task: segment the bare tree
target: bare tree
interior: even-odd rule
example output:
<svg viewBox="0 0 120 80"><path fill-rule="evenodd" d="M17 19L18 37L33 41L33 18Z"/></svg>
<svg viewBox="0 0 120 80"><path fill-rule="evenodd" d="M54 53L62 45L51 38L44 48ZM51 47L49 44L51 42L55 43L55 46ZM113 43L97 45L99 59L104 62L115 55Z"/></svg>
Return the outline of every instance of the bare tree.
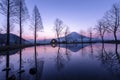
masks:
<svg viewBox="0 0 120 80"><path fill-rule="evenodd" d="M38 9L37 6L34 6L32 18L32 25L35 27L32 27L34 32L34 40L35 38L34 43L36 45L37 32L43 29L43 26L41 17Z"/></svg>
<svg viewBox="0 0 120 80"><path fill-rule="evenodd" d="M7 32L6 30L7 36L7 40L6 45L8 45L9 47L10 43L10 22L12 18L16 15L16 0L1 0L0 3L0 13L6 16L7 19L6 23L7 21Z"/></svg>
<svg viewBox="0 0 120 80"><path fill-rule="evenodd" d="M109 31L111 31L113 33L115 41L117 41L117 32L119 31L120 27L120 5L116 3L117 4L113 4L112 9L111 9L107 12L105 16L107 23L109 27Z"/></svg>
<svg viewBox="0 0 120 80"><path fill-rule="evenodd" d="M89 42L92 42L92 35L93 37L92 28L91 26L88 30L89 36Z"/></svg>
<svg viewBox="0 0 120 80"><path fill-rule="evenodd" d="M15 22L15 17L13 21L13 19L14 18L10 19L10 29L9 27L10 32L14 31L14 30L15 24L14 26ZM6 32L7 32L7 23L8 22L3 22L2 27L3 27L3 31ZM6 19L4 20L6 21Z"/></svg>
<svg viewBox="0 0 120 80"><path fill-rule="evenodd" d="M105 22L102 18L101 20L99 20L98 24L95 29L96 29L99 34L101 38L102 42L104 42L104 36L108 28L108 26L106 26Z"/></svg>
<svg viewBox="0 0 120 80"><path fill-rule="evenodd" d="M55 21L54 26L55 24L54 29L56 33L56 37L57 36L59 42L60 42L60 38L61 32L62 32L64 28L63 23L63 21L57 18Z"/></svg>
<svg viewBox="0 0 120 80"><path fill-rule="evenodd" d="M19 24L20 32L19 33L20 37L20 41L19 44L22 44L22 38L23 28L23 24L26 20L27 19L29 18L28 12L25 2L25 0L19 0L17 1L17 5L18 17L17 15L18 20L17 20Z"/></svg>
<svg viewBox="0 0 120 80"><path fill-rule="evenodd" d="M68 42L67 37L67 36L70 32L69 31L69 27L67 26L65 30L65 42L67 43Z"/></svg>
<svg viewBox="0 0 120 80"><path fill-rule="evenodd" d="M80 37L81 41L79 42L83 43L84 41L83 42L84 36L82 36L86 33L82 30L80 30Z"/></svg>

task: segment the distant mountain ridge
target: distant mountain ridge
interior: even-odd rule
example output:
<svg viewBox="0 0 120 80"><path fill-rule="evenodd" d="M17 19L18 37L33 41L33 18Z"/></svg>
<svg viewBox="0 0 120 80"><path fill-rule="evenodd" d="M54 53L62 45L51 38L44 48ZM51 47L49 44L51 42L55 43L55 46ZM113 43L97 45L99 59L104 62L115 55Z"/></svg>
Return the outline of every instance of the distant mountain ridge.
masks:
<svg viewBox="0 0 120 80"><path fill-rule="evenodd" d="M82 35L78 34L80 33L74 32L72 32L66 36L62 37L60 37L60 42L62 42L66 41L65 38L66 37L67 38L67 42L81 42L81 37L82 37L84 42L87 42L91 39L89 37ZM37 40L37 43L50 43L51 39L46 39L48 40ZM92 38L92 41L95 41L99 39ZM56 37L55 39L58 41L58 39Z"/></svg>
<svg viewBox="0 0 120 80"><path fill-rule="evenodd" d="M10 33L10 44L19 44L20 38L20 37L14 34ZM0 43L1 45L6 43L7 38L7 34L0 34ZM22 40L23 44L27 44L30 43L30 42L22 38Z"/></svg>
<svg viewBox="0 0 120 80"><path fill-rule="evenodd" d="M83 35L81 35L76 32L73 32L67 35L68 36L63 37L60 38L61 41L65 41L65 37L67 38L68 42L80 42L81 41L81 37L82 37L84 41L89 41L90 39L90 38Z"/></svg>
<svg viewBox="0 0 120 80"><path fill-rule="evenodd" d="M79 37L87 38L89 38L83 35L81 35L76 32L71 32L73 33L68 34L67 37L72 36L77 37L81 38Z"/></svg>
<svg viewBox="0 0 120 80"><path fill-rule="evenodd" d="M91 39L89 37L82 35L81 35L76 32L73 32L64 37L60 37L60 42L65 42L66 41L65 37L66 39L67 37L67 42L71 42L69 43L74 42L81 42L81 37L82 37L84 42L87 42ZM14 34L10 33L10 44L19 44L20 38L20 37ZM5 45L7 38L7 34L0 34L0 45ZM47 39L45 40L37 40L37 43L42 44L49 44L51 41L51 39ZM22 39L22 43L25 44L29 44L34 43L34 40L28 40ZM96 41L99 39L92 38L92 41ZM58 40L57 37L56 40Z"/></svg>

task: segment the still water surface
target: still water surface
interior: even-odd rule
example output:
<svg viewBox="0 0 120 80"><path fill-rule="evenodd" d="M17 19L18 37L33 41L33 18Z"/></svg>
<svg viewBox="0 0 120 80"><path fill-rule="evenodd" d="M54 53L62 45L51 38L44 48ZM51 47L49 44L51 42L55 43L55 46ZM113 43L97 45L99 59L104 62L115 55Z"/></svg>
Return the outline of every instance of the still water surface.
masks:
<svg viewBox="0 0 120 80"><path fill-rule="evenodd" d="M7 52L0 52L0 80L14 79L17 80L120 80L120 45L116 44L103 44L105 45L99 44L83 44L85 45L77 44L70 44L68 45L60 45L60 47L43 46L31 47L20 50L16 50Z"/></svg>

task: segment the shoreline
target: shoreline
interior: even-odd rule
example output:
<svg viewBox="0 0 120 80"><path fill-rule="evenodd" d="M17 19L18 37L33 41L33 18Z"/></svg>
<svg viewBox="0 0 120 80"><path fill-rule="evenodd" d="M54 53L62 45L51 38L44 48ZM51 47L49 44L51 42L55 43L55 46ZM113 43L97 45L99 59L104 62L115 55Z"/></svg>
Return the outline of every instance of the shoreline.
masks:
<svg viewBox="0 0 120 80"><path fill-rule="evenodd" d="M17 49L20 49L21 47L21 49L29 47L37 46L44 45L51 45L51 43L48 43L44 44L35 44L37 45L33 44L28 44L20 45L16 45L4 46L0 46L0 51L8 51L9 49L9 51ZM87 44L85 43L89 44L87 43L92 44L99 43L104 44L102 43L107 44L105 43L114 44L120 44L120 42L106 41L102 42L78 42L66 43L62 42L58 43L55 44Z"/></svg>

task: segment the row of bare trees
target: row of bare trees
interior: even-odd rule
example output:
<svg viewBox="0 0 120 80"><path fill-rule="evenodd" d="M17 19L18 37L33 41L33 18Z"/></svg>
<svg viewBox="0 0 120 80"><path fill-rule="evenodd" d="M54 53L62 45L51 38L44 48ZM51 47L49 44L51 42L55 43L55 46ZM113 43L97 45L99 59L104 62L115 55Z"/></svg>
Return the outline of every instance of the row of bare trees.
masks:
<svg viewBox="0 0 120 80"><path fill-rule="evenodd" d="M10 35L10 26L11 22L10 24L11 18L12 20L15 15L16 17L16 9L15 8L17 7L13 7L16 5L14 1L15 0L1 0L0 3L0 13L1 13L6 16L7 22L6 20L7 26L6 31L7 29L6 34L7 32L7 38L6 45L9 45L9 43L10 39L9 41Z"/></svg>
<svg viewBox="0 0 120 80"><path fill-rule="evenodd" d="M106 12L102 19L99 20L97 24L93 30L93 28L89 28L87 32L90 40L88 41L91 42L92 42L93 32L94 29L95 29L101 38L102 42L104 42L104 38L107 33L112 33L114 37L114 41L117 42L118 40L118 39L117 35L120 30L120 4L118 3L114 3L116 4L113 4L112 8L108 11ZM56 19L55 22L54 30L55 30L59 43L60 41L60 35L65 27L64 26L63 21L59 19ZM81 37L80 38L82 43L83 41L84 36L81 35L85 35L84 31L80 30L82 31L80 31ZM65 41L67 41L66 35L67 35L69 31L68 32L69 28L70 27L66 27L65 32Z"/></svg>
<svg viewBox="0 0 120 80"><path fill-rule="evenodd" d="M113 4L112 8L108 11L106 12L102 19L99 20L97 25L95 29L97 30L102 40L103 43L104 41L104 37L106 33L112 33L114 37L114 39L117 43L118 39L117 34L119 32L120 28L120 5L118 3L114 3L116 4Z"/></svg>
<svg viewBox="0 0 120 80"><path fill-rule="evenodd" d="M58 18L55 20L54 26L54 30L56 35L58 39L59 44L60 42L61 33L62 35L63 33L65 37L65 41L67 41L67 35L68 35L70 31L69 32L69 27L63 23L63 21ZM63 30L64 30L64 31L63 32Z"/></svg>
<svg viewBox="0 0 120 80"><path fill-rule="evenodd" d="M67 37L68 34L70 33L69 26L65 25L62 20L61 21L58 17L55 21L54 26L54 30L59 43L61 42L60 39L60 38L63 33L65 38L65 43L68 43L69 41ZM92 42L93 33L93 29L90 27L87 32L89 37L89 42ZM83 30L80 30L81 37L80 35L79 39L82 41L78 41L82 43L84 42L85 35L84 37L85 33Z"/></svg>
<svg viewBox="0 0 120 80"><path fill-rule="evenodd" d="M24 26L26 20L30 19L28 12L28 10L25 3L25 0L1 0L0 3L0 13L4 15L6 18L6 25L7 23L6 28L6 32L7 36L6 45L9 46L10 44L10 36L11 28L12 26L10 25L14 25L14 22L16 25L16 22L19 26L19 34L20 38L19 43L21 45L23 44L22 41L23 25ZM36 44L36 40L37 36L36 36L38 31L42 29L43 29L43 27L41 17L38 9L37 6L34 6L32 18L31 20L32 24L32 30L34 31L35 41L34 43ZM3 30L0 28L1 29L0 32Z"/></svg>
<svg viewBox="0 0 120 80"><path fill-rule="evenodd" d="M10 34L12 25L15 23L19 24L19 30L20 42L18 43L22 44L22 39L23 27L25 23L24 22L28 19L29 19L28 9L27 8L25 2L25 0L1 0L0 3L0 13L6 16L6 22L7 26L6 28L7 38L6 45L10 45ZM99 20L97 25L95 29L99 32L99 36L100 35L103 42L104 42L104 35L108 32L109 32L113 33L114 37L114 40L117 41L118 41L117 36L117 34L120 28L120 5L116 3L117 4L113 4L112 8L108 11L106 13L103 18ZM33 10L33 13L31 21L32 23L32 29L34 32L34 37L35 41L34 44L36 44L37 32L41 30L42 28L43 30L43 26L41 17L38 9L36 5ZM65 24L64 26L63 21L57 18L55 21L54 28L54 29L56 33L57 39L58 37L58 42L60 42L60 36L62 32L65 27ZM90 29L89 31L90 43L92 40L92 29ZM65 32L65 36L67 35L69 31L69 27L66 27ZM81 36L81 41L83 40ZM65 38L66 40L67 42L67 38ZM0 32L2 31L1 29Z"/></svg>

